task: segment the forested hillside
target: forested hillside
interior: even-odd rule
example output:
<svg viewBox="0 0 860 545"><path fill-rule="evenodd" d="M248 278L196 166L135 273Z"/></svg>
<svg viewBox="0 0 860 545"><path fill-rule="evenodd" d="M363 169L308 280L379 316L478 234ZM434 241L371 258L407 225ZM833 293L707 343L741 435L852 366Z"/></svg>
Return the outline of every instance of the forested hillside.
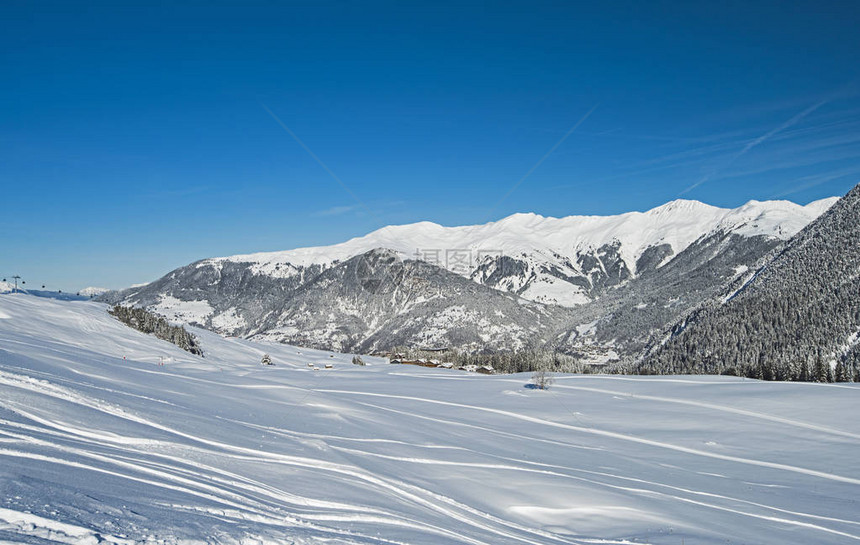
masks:
<svg viewBox="0 0 860 545"><path fill-rule="evenodd" d="M701 308L683 324L679 324L669 340L642 363L640 371L644 373L729 373L770 380L797 380L840 381L860 379L860 239L860 184L828 211L779 248L735 290Z"/></svg>
<svg viewBox="0 0 860 545"><path fill-rule="evenodd" d="M193 335L189 333L181 326L173 326L164 318L146 310L147 309L115 305L108 312L126 325L144 333L152 335L160 339L171 343L186 351L195 355L203 356L203 352Z"/></svg>

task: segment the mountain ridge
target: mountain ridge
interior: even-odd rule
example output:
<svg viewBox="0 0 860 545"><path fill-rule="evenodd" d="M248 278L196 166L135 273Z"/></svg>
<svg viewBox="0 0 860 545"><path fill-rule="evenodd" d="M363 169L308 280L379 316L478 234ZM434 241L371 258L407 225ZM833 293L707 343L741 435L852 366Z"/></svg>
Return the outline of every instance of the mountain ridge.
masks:
<svg viewBox="0 0 860 545"><path fill-rule="evenodd" d="M395 236L399 237L412 234L417 238L428 235L424 233L413 234L409 232L420 228L436 231L435 235L460 235L474 232L487 238L484 232L499 226L507 227L535 229L537 223L549 224L554 229L566 224L587 223L610 223L638 217L649 216L656 217L683 210L694 212L708 211L720 216L716 226L731 215L746 212L764 212L782 210L803 211L816 217L834 203L839 197L829 197L801 205L785 200L756 201L751 200L736 208L722 208L693 200L677 199L643 212L634 211L611 215L572 215L561 217L544 216L530 212L513 214L498 220L482 224L454 226L446 226L430 221L385 226L362 236L354 237L344 242L330 245L302 247L288 250L266 251L207 258L213 260L227 260L236 262L263 263L288 261L297 265L319 264L339 260L341 255L353 256L379 247L398 250L396 241L389 240ZM606 238L593 241L601 244L612 241ZM421 244L413 244L411 250L423 248ZM461 244L449 247L455 249L470 246ZM458 240L469 240L466 236ZM604 228L607 233L613 230Z"/></svg>
<svg viewBox="0 0 860 545"><path fill-rule="evenodd" d="M860 184L814 221L763 259L746 278L730 286L726 293L703 302L701 306L673 328L672 335L643 361L641 368L647 372L692 372L741 374L755 378L787 380L846 380L860 377L860 283Z"/></svg>
<svg viewBox="0 0 860 545"><path fill-rule="evenodd" d="M434 342L471 350L514 350L537 346L565 352L603 354L597 360L635 357L654 335L724 287L789 236L800 230L835 201L829 198L802 206L786 201L750 202L736 209L722 209L694 201L677 200L652 210L612 216L571 216L567 218L546 218L533 214L519 214L485 225L446 228L429 222L384 228L339 245L204 259L175 270L149 285L100 296L103 301L146 307L179 322L201 325L223 334L313 346L318 348L375 350ZM391 297L379 298L359 271L378 266ZM421 286L421 308L405 295L410 287ZM542 316L537 330L527 321ZM439 262L458 253L462 260ZM495 247L501 250L480 255L481 251Z"/></svg>
<svg viewBox="0 0 860 545"><path fill-rule="evenodd" d="M615 254L616 266L627 270L621 275L636 276L638 260L653 248L666 244L671 251L657 267L673 255L677 255L702 236L720 229L748 236L764 235L786 240L835 202L835 197L800 205L787 201L750 201L737 208L721 208L696 201L679 199L643 212L631 212L608 216L568 216L561 218L546 217L532 213L520 213L486 224L446 227L430 222L388 226L338 244L270 252L261 252L203 259L201 263L250 263L255 273L288 278L301 268L314 265L329 266L374 249L384 248L396 251L405 259L424 260L480 282L479 268L503 256L526 260L534 277L527 285L517 282L498 282L491 287L517 293L524 298L544 303L577 306L593 299L581 282L570 282L569 278L585 278L592 263L604 261L598 255L604 250ZM544 263L560 273L546 275L540 270Z"/></svg>

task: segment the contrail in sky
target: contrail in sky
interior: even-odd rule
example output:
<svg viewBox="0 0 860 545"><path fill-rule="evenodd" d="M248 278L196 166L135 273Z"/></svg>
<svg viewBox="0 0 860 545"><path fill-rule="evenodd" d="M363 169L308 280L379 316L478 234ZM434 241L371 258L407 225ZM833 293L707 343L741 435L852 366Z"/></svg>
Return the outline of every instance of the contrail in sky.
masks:
<svg viewBox="0 0 860 545"><path fill-rule="evenodd" d="M730 166L741 157L756 147L783 131L793 126L832 100L826 99L816 103L797 114L779 126L749 142L738 152L734 155L723 165L719 169L704 176L695 183L683 190L680 195L687 193L708 181L720 171L724 170Z"/></svg>

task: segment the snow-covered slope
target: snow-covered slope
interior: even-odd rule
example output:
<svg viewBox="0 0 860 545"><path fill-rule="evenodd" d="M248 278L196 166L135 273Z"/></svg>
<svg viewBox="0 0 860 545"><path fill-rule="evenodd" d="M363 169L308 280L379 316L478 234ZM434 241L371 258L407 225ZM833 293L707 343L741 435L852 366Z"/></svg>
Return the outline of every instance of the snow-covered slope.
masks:
<svg viewBox="0 0 860 545"><path fill-rule="evenodd" d="M559 376L550 392L528 389L526 375L484 376L444 370L390 365L369 357L369 367L351 366L349 356L233 339L196 329L207 358L201 359L119 324L97 303L55 301L9 294L0 300L0 543L153 543L580 544L855 543L860 537L860 466L853 462L860 443L859 420L837 416L856 414L860 406L857 386L745 381L729 377ZM273 368L259 365L264 351L273 357Z"/></svg>
<svg viewBox="0 0 860 545"><path fill-rule="evenodd" d="M545 217L531 213L515 214L499 221L476 226L446 227L430 222L386 227L340 244L283 251L238 255L215 259L257 264L261 271L276 275L275 265L287 263L299 266L315 264L330 264L376 248L385 248L398 251L406 258L432 259L436 254L425 255L434 250L443 250L442 261L446 265L444 250L469 249L476 255L481 251L517 255L524 253L559 254L569 258L576 257L575 251L594 249L617 240L622 243L622 257L631 269L647 247L668 243L676 254L704 234L720 229L730 230L745 235L769 235L787 239L821 214L836 201L835 197L816 201L804 206L787 201L751 201L737 209L723 209L692 200L676 200L645 212L633 212L612 216L572 216L561 218Z"/></svg>
<svg viewBox="0 0 860 545"><path fill-rule="evenodd" d="M496 222L475 226L445 227L429 222L387 227L337 245L216 258L208 262L251 263L253 272L277 276L295 275L296 267L332 264L376 248L395 250L404 258L425 260L480 281L485 277L473 274L479 266L491 262L499 256L509 256L525 261L537 276L495 286L541 302L576 305L587 301L586 290L577 289L558 275L541 274L540 268L557 267L568 275L589 275L590 271L583 269L583 257L600 255L602 249L611 247L632 277L637 272L636 263L648 249L665 245L671 249L669 256L678 254L702 236L719 231L747 236L765 235L787 240L835 202L837 198L827 198L803 206L787 201L751 201L737 209L725 209L690 200L676 200L645 212L632 212L614 216L572 216L561 218L545 217L534 214L516 214Z"/></svg>
<svg viewBox="0 0 860 545"><path fill-rule="evenodd" d="M0 281L0 294L12 293L17 289L14 283L6 281ZM23 292L27 291L19 285L17 288L18 291Z"/></svg>
<svg viewBox="0 0 860 545"><path fill-rule="evenodd" d="M26 289L20 282L16 288L14 283L6 281L0 281L0 294L11 294L15 293L26 294L33 296L47 298L62 300L84 300L88 298L81 294L69 293L64 293L60 291L43 290L35 289Z"/></svg>
<svg viewBox="0 0 860 545"><path fill-rule="evenodd" d="M82 296L92 297L100 295L111 290L106 288L94 287L87 287L77 292Z"/></svg>

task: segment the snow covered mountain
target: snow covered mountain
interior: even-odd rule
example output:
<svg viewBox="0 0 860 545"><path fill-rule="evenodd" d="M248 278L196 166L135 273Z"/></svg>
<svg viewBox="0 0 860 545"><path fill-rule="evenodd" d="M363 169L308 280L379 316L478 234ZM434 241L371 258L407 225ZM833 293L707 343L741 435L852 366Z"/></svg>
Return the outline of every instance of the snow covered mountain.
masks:
<svg viewBox="0 0 860 545"><path fill-rule="evenodd" d="M13 293L16 289L15 284L11 282L5 281L0 281L0 294L9 293ZM18 291L25 292L20 284L17 288Z"/></svg>
<svg viewBox="0 0 860 545"><path fill-rule="evenodd" d="M79 295L87 297L94 297L105 293L111 290L106 288L94 287L86 287L78 292Z"/></svg>
<svg viewBox="0 0 860 545"><path fill-rule="evenodd" d="M335 246L207 259L183 267L148 285L102 296L104 301L145 306L176 321L201 325L227 335L262 338L329 349L376 349L404 345L444 345L473 350L506 350L538 346L567 351L617 353L635 355L650 336L720 289L783 240L790 237L832 205L832 198L801 206L785 201L751 202L737 209L723 209L692 201L675 201L644 213L634 212L610 217L586 216L549 218L523 213L486 225L449 228L426 222L385 228ZM378 274L386 291L378 294L366 283Z"/></svg>
<svg viewBox="0 0 860 545"><path fill-rule="evenodd" d="M474 350L490 347L499 350L519 350L532 341L547 342L565 316L563 309L542 305L482 285L444 269L422 261L404 260L394 251L378 249L370 251L326 268L314 265L303 269L301 275L277 277L249 272L247 264L222 262L215 266L205 262L184 267L145 287L114 295L126 304L147 307L175 321L206 326L222 333L251 338L271 340L327 349L370 351L398 346L451 347Z"/></svg>
<svg viewBox="0 0 860 545"><path fill-rule="evenodd" d="M404 259L418 259L440 266L484 284L539 302L572 306L589 301L604 288L620 284L647 269L661 266L701 237L716 232L730 233L748 237L761 235L781 239L788 239L833 204L837 198L828 198L802 206L786 201L750 202L736 209L725 209L690 200L676 200L643 213L634 212L613 216L574 216L555 218L531 214L516 214L496 222L475 226L445 227L429 222L387 227L341 244L276 252L250 254L211 259L200 263L248 263L254 273L284 278L297 274L300 269L313 265L327 266L377 248L395 250Z"/></svg>
<svg viewBox="0 0 860 545"><path fill-rule="evenodd" d="M350 356L224 337L193 328L207 357L196 357L169 343L122 325L99 303L59 301L22 295L1 295L0 312L0 543L124 545L214 543L388 545L571 545L775 543L792 545L856 543L860 536L856 499L860 491L860 466L853 462L860 443L860 420L848 417L860 411L858 386L762 382L729 377L657 377L558 375L550 392L528 388L529 375L485 376L457 371L388 364L370 357L365 368L350 364ZM259 365L264 352L271 356L274 366Z"/></svg>
<svg viewBox="0 0 860 545"><path fill-rule="evenodd" d="M17 285L17 293L26 294L34 296L68 301L75 300L85 300L91 297L73 293L64 293L60 291L43 290L35 289L26 289L23 283ZM14 282L0 281L0 294L16 293L16 288ZM108 289L101 292L106 293Z"/></svg>
<svg viewBox="0 0 860 545"><path fill-rule="evenodd" d="M674 328L672 338L645 362L646 367L659 372L697 372L718 373L727 371L761 378L785 380L809 380L812 372L820 380L832 378L842 381L860 377L860 233L860 184L821 216L737 279L730 289L708 301Z"/></svg>
<svg viewBox="0 0 860 545"><path fill-rule="evenodd" d="M398 346L453 347L475 352L488 347L508 351L520 350L535 341L547 342L564 315L560 310L535 303L485 287L444 269L419 261L411 260L403 261L392 250L372 250L330 268L305 284L261 324L256 339L287 340L305 346L366 352Z"/></svg>

